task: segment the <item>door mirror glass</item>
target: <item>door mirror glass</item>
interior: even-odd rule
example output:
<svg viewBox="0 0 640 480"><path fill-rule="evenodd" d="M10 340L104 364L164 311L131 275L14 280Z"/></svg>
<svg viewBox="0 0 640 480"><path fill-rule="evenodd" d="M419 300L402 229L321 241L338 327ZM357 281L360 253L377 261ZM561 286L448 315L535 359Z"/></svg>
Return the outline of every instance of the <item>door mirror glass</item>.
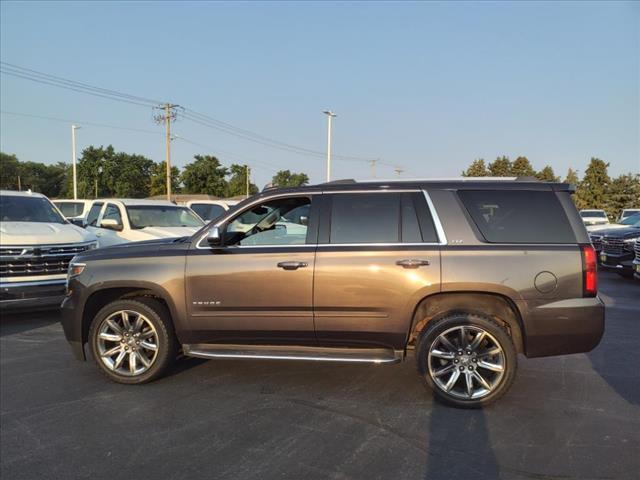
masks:
<svg viewBox="0 0 640 480"><path fill-rule="evenodd" d="M84 220L81 218L71 218L70 217L69 222L76 226L83 228L85 227Z"/></svg>
<svg viewBox="0 0 640 480"><path fill-rule="evenodd" d="M308 226L308 216L302 215L299 218L299 224L304 226Z"/></svg>
<svg viewBox="0 0 640 480"><path fill-rule="evenodd" d="M207 242L212 246L220 246L222 243L222 239L219 227L213 226L209 231L207 237Z"/></svg>
<svg viewBox="0 0 640 480"><path fill-rule="evenodd" d="M116 221L118 220L112 219L103 219L100 224L100 227L103 228L116 231L122 231L123 227L124 226Z"/></svg>

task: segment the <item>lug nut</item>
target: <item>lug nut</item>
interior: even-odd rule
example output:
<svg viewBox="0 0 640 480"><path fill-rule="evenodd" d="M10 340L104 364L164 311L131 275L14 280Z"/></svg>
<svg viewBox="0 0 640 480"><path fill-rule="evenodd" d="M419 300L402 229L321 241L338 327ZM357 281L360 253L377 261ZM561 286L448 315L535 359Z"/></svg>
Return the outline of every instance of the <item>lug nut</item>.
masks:
<svg viewBox="0 0 640 480"><path fill-rule="evenodd" d="M473 362L477 362L478 360L478 359L474 357L472 360Z"/></svg>
<svg viewBox="0 0 640 480"><path fill-rule="evenodd" d="M128 346L125 346L125 350L128 350Z"/></svg>
<svg viewBox="0 0 640 480"><path fill-rule="evenodd" d="M467 350L466 353L467 355L471 355L472 352L469 350Z"/></svg>
<svg viewBox="0 0 640 480"><path fill-rule="evenodd" d="M474 368L473 366L469 366L468 368L471 372Z"/></svg>
<svg viewBox="0 0 640 480"><path fill-rule="evenodd" d="M462 349L461 351L460 349L457 353L457 355L461 356L463 353Z"/></svg>
<svg viewBox="0 0 640 480"><path fill-rule="evenodd" d="M459 368L460 371L463 371L464 369L463 365L462 367L461 365Z"/></svg>
<svg viewBox="0 0 640 480"><path fill-rule="evenodd" d="M455 364L459 363L459 360L458 359L454 359L454 363L457 363Z"/></svg>

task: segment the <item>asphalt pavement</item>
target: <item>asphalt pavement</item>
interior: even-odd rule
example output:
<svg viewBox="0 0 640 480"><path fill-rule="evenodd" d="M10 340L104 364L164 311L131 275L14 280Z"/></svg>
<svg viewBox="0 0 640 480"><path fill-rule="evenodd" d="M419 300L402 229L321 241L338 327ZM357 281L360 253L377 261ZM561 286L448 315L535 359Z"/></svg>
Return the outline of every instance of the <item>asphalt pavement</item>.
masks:
<svg viewBox="0 0 640 480"><path fill-rule="evenodd" d="M600 288L607 307L606 333L599 347L587 354L528 360L521 356L517 378L510 392L495 405L483 410L458 410L438 404L420 382L413 360L389 367L302 362L181 359L168 377L144 386L117 386L98 373L93 363L75 361L64 338L57 313L3 315L0 324L0 476L3 480L32 479L330 479L636 479L640 470L640 283L601 271Z"/></svg>

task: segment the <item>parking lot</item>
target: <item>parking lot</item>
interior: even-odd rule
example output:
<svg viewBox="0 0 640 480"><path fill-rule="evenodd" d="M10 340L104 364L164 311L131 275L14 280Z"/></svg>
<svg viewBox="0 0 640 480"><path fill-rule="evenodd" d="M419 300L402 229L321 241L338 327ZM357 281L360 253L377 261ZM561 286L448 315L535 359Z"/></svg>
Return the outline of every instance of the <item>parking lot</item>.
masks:
<svg viewBox="0 0 640 480"><path fill-rule="evenodd" d="M593 479L637 478L640 457L640 284L603 271L600 275L601 296L608 305L606 333L600 345L589 354L530 360L521 357L517 379L511 391L498 403L483 411L458 410L436 404L421 384L412 360L399 365L374 367L325 363L261 361L208 361L181 359L169 377L145 386L129 387L108 382L91 364L74 361L55 313L3 315L1 326L1 475L3 479L88 478L119 478L334 479L448 479L452 478Z"/></svg>

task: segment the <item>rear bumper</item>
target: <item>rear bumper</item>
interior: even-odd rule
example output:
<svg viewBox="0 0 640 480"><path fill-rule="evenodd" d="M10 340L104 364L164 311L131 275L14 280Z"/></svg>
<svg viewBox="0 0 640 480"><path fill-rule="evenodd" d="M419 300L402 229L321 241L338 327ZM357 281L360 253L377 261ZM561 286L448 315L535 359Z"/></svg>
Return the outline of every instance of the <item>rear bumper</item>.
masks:
<svg viewBox="0 0 640 480"><path fill-rule="evenodd" d="M579 298L557 301L532 308L528 305L523 307L529 312L526 316L525 328L526 332L525 347L527 357L539 357L589 352L599 344L604 332L605 310L604 304L598 297L594 298Z"/></svg>
<svg viewBox="0 0 640 480"><path fill-rule="evenodd" d="M6 282L0 283L0 307L3 311L8 310L49 308L58 308L64 298L66 286L66 279L60 279L58 280L50 280L23 282Z"/></svg>

